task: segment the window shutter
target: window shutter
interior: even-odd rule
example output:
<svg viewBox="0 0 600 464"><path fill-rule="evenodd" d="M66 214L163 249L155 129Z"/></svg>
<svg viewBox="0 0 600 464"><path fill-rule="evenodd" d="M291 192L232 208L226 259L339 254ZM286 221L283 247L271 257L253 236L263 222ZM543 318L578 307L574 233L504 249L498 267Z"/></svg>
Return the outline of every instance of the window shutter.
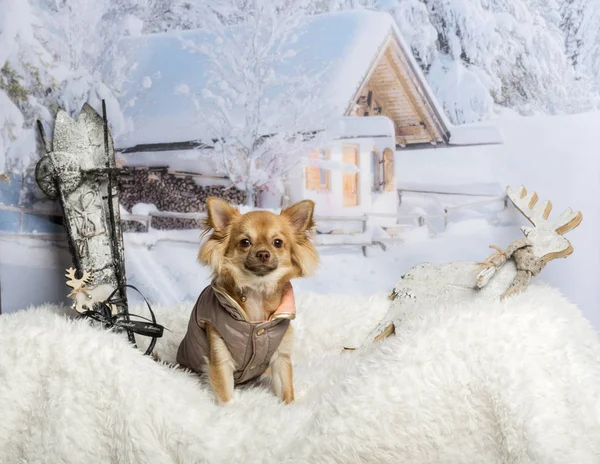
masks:
<svg viewBox="0 0 600 464"><path fill-rule="evenodd" d="M394 178L394 152L388 148L383 151L383 161L384 187L385 191L389 192L394 190L395 185Z"/></svg>
<svg viewBox="0 0 600 464"><path fill-rule="evenodd" d="M371 189L374 193L380 191L381 187L381 178L380 171L381 167L380 158L379 152L375 149L371 153L371 178L372 182Z"/></svg>
<svg viewBox="0 0 600 464"><path fill-rule="evenodd" d="M359 205L359 196L358 192L359 186L359 176L358 172L343 172L343 207L351 207ZM353 165L358 167L359 161L359 157L358 146L350 145L342 147L342 159L343 163Z"/></svg>
<svg viewBox="0 0 600 464"><path fill-rule="evenodd" d="M309 164L306 168L306 188L309 190L320 190L320 183L321 171L319 167L314 165ZM319 151L314 151L309 155L309 159L315 161L319 159Z"/></svg>
<svg viewBox="0 0 600 464"><path fill-rule="evenodd" d="M320 172L319 168L312 166L308 166L306 169L306 188L310 190L318 190L320 183Z"/></svg>

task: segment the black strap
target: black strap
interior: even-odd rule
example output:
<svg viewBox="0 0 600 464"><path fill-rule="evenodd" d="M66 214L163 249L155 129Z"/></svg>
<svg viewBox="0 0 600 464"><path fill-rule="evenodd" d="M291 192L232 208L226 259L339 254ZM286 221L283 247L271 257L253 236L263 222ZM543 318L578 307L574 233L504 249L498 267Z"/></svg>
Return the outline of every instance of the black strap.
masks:
<svg viewBox="0 0 600 464"><path fill-rule="evenodd" d="M104 128L104 145L106 160L106 166L108 177L108 198L109 222L112 236L110 242L112 253L112 263L114 268L118 291L119 291L123 300L122 311L128 321L128 307L126 303L126 296L124 292L125 283L124 266L124 256L120 256L121 248L117 239L117 228L115 220L115 214L113 200L113 175L115 171L111 169L109 143L108 124L105 100L103 98L102 103L102 113ZM128 339L135 345L135 339L132 330L127 330ZM119 231L121 235L121 241L123 238L120 229Z"/></svg>
<svg viewBox="0 0 600 464"><path fill-rule="evenodd" d="M96 303L91 311L87 311L84 315L100 322L107 326L125 330L131 343L135 346L134 333L145 336L153 337L145 355L151 354L157 338L163 336L164 326L157 324L155 316L149 303L139 290L133 286L125 284L124 265L124 256L120 255L121 249L117 240L117 228L113 200L113 174L119 171L111 166L110 159L108 124L105 100L102 100L102 114L104 126L104 146L106 158L106 170L108 177L108 196L109 222L112 236L110 241L112 254L112 261L118 286L104 302ZM146 303L150 312L152 320L137 315L129 314L125 291L126 286L132 288L140 294ZM111 303L122 307L121 312L113 316L110 307ZM131 321L129 316L136 316L149 322ZM110 300L119 291L121 299L116 300Z"/></svg>
<svg viewBox="0 0 600 464"><path fill-rule="evenodd" d="M120 313L112 315L110 304L119 305L125 301L122 299L112 299L119 289L115 289L107 299L103 302L95 303L93 309L82 314L105 325L109 328L115 328L125 330L139 335L151 337L152 339L148 348L144 354L150 356L155 346L157 338L162 337L164 330L169 330L157 323L155 315L148 301L138 289L132 285L124 285L138 292L145 302L150 312L151 319L141 316L129 313ZM146 320L144 321L135 321L129 320L131 316ZM120 293L124 296L124 287Z"/></svg>

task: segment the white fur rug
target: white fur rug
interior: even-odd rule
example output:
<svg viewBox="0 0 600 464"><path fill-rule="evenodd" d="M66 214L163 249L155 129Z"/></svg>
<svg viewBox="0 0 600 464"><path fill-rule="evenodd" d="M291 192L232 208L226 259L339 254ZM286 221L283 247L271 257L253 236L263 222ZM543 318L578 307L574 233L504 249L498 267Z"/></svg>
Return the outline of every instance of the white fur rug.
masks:
<svg viewBox="0 0 600 464"><path fill-rule="evenodd" d="M298 402L289 406L281 405L265 386L236 390L234 405L217 407L208 388L195 377L157 363L128 346L125 338L66 319L57 308L42 307L0 317L0 463L196 463L200 462L323 463L543 463L588 464L600 462L600 345L596 334L577 309L552 289L538 284L521 296L486 306L433 308L403 326L396 336L370 349L339 354L343 346L358 345L388 308L385 294L362 300L356 297L298 294L298 317L296 321L295 384ZM158 345L159 356L172 361L193 304L168 308L156 308L161 322L171 329Z"/></svg>

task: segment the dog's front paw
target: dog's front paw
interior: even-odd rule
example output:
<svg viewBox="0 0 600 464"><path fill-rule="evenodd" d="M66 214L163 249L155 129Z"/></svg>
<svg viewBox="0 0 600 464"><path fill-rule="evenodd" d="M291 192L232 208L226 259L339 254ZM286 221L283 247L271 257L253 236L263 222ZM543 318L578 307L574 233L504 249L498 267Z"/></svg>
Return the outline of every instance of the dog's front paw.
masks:
<svg viewBox="0 0 600 464"><path fill-rule="evenodd" d="M287 405L292 403L295 401L294 392L293 390L289 391L284 391L284 392L282 396L282 401Z"/></svg>
<svg viewBox="0 0 600 464"><path fill-rule="evenodd" d="M234 405L236 402L235 398L231 397L233 398L227 399L229 400L224 401L217 399L217 403L220 407L221 406L225 407Z"/></svg>

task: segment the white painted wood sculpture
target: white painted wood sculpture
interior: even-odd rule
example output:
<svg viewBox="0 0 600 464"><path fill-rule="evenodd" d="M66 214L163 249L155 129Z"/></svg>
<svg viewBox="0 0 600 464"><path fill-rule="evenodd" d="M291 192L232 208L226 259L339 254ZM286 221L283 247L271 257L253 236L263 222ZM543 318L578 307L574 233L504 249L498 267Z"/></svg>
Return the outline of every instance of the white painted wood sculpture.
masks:
<svg viewBox="0 0 600 464"><path fill-rule="evenodd" d="M516 193L507 186L508 197L518 210L532 223L533 227L522 227L525 238L513 242L504 250L492 245L497 251L482 262L421 263L402 276L389 297L392 301L389 311L381 322L369 335L363 344L365 346L377 342L394 333L394 329L410 314L426 306L450 304L464 301L502 299L525 290L531 277L537 275L550 260L568 257L573 251L573 247L563 235L578 226L582 220L581 212L568 209L555 219L548 219L553 205L548 200L538 204L538 197L536 192L529 194L522 185Z"/></svg>

